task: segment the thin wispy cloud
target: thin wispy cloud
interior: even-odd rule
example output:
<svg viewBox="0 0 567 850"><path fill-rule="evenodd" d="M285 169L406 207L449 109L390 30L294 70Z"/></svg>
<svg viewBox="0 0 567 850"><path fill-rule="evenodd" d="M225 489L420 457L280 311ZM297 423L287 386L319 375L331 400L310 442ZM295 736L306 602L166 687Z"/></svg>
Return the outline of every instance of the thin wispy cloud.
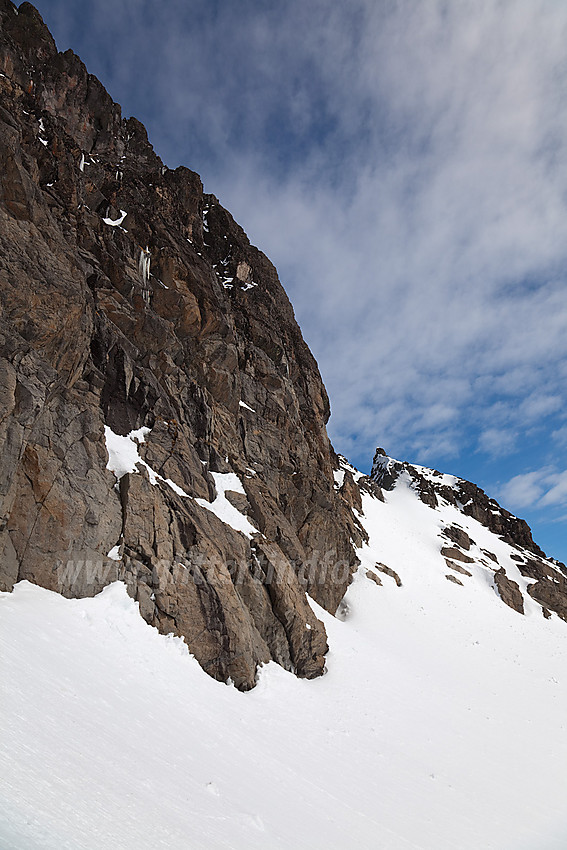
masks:
<svg viewBox="0 0 567 850"><path fill-rule="evenodd" d="M567 470L559 470L546 468L515 476L501 488L500 494L508 503L519 509L523 509L528 507L543 508L554 506L559 506L567 504Z"/></svg>
<svg viewBox="0 0 567 850"><path fill-rule="evenodd" d="M159 4L145 0L93 0L81 14L62 0L40 0L38 5L67 47L71 42L120 101L147 124L155 147L171 167L183 162L201 173L208 191L214 192L277 266L307 340L317 358L332 401L331 436L337 448L366 467L377 443L399 455L459 470L473 463L495 482L504 477L493 465L499 456L517 456L518 482L501 490L518 504L562 504L562 486L530 475L533 463L563 469L554 452L565 443L567 396L567 58L567 5L553 0L397 0L356 0L340 5L327 0L288 0L284 3L165 0ZM531 464L522 457L529 443Z"/></svg>

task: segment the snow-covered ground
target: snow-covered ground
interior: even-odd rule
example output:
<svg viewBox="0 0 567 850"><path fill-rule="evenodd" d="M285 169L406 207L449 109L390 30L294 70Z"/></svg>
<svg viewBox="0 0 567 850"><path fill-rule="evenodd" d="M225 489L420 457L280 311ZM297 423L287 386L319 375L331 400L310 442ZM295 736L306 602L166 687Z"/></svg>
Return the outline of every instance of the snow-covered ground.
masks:
<svg viewBox="0 0 567 850"><path fill-rule="evenodd" d="M490 566L466 564L473 577L458 575L464 587L447 580L438 530L449 521L459 521L478 545L496 553L511 577L518 581L508 547L479 525L446 505L438 512L422 504L403 480L382 502L364 495L364 519L372 542L360 552L363 564L347 594L345 620L335 619L313 604L329 633L328 673L319 680L301 681L272 663L261 670L257 688L245 694L207 677L179 639L162 636L144 623L122 584L113 584L94 599L70 600L22 581L11 594L0 594L0 841L1 850L221 850L359 850L564 850L567 846L567 679L567 625L554 616L545 621L538 605L529 602L526 617L510 609L496 596ZM398 572L403 587L381 572L381 587L365 576L377 560Z"/></svg>

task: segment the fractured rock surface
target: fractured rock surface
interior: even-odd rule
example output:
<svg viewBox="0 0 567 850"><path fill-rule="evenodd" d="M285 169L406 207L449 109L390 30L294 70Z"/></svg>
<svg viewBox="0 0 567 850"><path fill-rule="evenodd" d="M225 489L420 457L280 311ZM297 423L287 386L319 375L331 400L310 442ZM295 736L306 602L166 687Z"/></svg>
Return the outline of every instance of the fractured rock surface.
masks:
<svg viewBox="0 0 567 850"><path fill-rule="evenodd" d="M60 53L37 11L27 2L16 9L9 0L0 0L0 441L0 587L6 590L24 578L70 596L92 595L112 580L123 579L149 623L184 636L205 670L246 689L254 684L257 664L272 659L304 676L319 675L324 668L325 631L308 606L305 591L334 613L358 562L353 547L362 537L349 505L357 496L352 483L339 495L332 484L336 458L325 431L330 405L314 359L304 341L275 269L213 195L205 194L199 176L186 168L167 169L156 155L140 122L122 117L120 108L72 51ZM140 466L118 478L107 468L104 426L122 437L142 427L150 429L138 451L157 479ZM196 501L214 503L217 495L213 473L237 475L243 490L225 497L258 531L249 538ZM326 581L324 571L336 564L345 565L335 581ZM262 574L262 557L273 572L269 586Z"/></svg>

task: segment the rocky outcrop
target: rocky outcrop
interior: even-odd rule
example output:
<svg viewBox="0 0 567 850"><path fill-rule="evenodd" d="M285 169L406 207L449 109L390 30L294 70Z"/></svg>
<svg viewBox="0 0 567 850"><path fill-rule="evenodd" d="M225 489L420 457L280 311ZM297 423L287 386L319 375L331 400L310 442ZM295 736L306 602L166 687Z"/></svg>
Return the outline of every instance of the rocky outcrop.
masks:
<svg viewBox="0 0 567 850"><path fill-rule="evenodd" d="M445 575L446 579L453 583L458 585L463 586L463 583L455 576L451 574L449 574Z"/></svg>
<svg viewBox="0 0 567 850"><path fill-rule="evenodd" d="M495 572L494 579L497 590L500 597L507 605L523 615L524 611L523 597L518 583L510 579L506 574L504 568L501 568Z"/></svg>
<svg viewBox="0 0 567 850"><path fill-rule="evenodd" d="M337 461L325 431L330 405L315 362L304 341L275 269L212 194L205 194L199 176L184 167L168 170L153 150L140 122L122 117L120 108L71 51L60 54L34 6L0 0L0 440L0 587L6 590L23 577L69 596L91 595L113 579L123 579L148 622L183 636L207 672L247 689L254 684L257 665L272 659L305 677L324 671L325 631L307 603L306 591L330 612L336 611L357 562L354 550L365 534L352 513L360 498L350 478L339 493L332 483ZM118 477L108 468L104 426L121 437L143 427L149 430L138 449L144 463ZM214 475L235 475L240 483L225 499L256 531L247 535L214 513L220 479Z"/></svg>
<svg viewBox="0 0 567 850"><path fill-rule="evenodd" d="M528 592L533 599L543 606L544 610L554 611L557 615L567 622L567 580L565 576L567 571L565 565L534 558L528 555L524 557L517 555L518 569L522 575L535 581L528 586Z"/></svg>
<svg viewBox="0 0 567 850"><path fill-rule="evenodd" d="M542 606L544 610L544 616L549 616L549 611L553 611L562 619L567 622L567 582L564 577L560 576L555 578L550 578L544 577L528 587L528 592L532 598Z"/></svg>
<svg viewBox="0 0 567 850"><path fill-rule="evenodd" d="M525 521L514 516L478 487L470 482L423 467L389 458L383 448L378 448L375 454L371 476L373 485L386 491L392 491L400 481L405 481L425 504L433 509L448 505L454 506L466 517L470 517L486 527L514 550L509 556L511 562L523 577L534 580L525 588L532 598L542 606L544 615L548 617L552 611L567 622L567 569L564 564L547 557L533 540L529 527ZM440 554L449 570L470 577L473 573L461 564L473 565L478 560L494 572L494 585L502 601L520 613L524 613L524 597L517 581L510 577L494 553L481 547L474 558L471 553L475 542L466 530L455 523L442 527L440 533L443 543L440 548ZM462 584L454 575L446 575L448 580Z"/></svg>
<svg viewBox="0 0 567 850"><path fill-rule="evenodd" d="M365 574L368 579L372 581L379 586L382 586L382 582L379 576L371 570L367 570Z"/></svg>
<svg viewBox="0 0 567 850"><path fill-rule="evenodd" d="M441 550L441 554L446 558L459 560L465 563L473 563L474 559L469 556L465 554L455 547L443 547Z"/></svg>
<svg viewBox="0 0 567 850"><path fill-rule="evenodd" d="M443 535L462 549L469 550L473 542L469 536L464 530L455 525L450 525L443 529Z"/></svg>
<svg viewBox="0 0 567 850"><path fill-rule="evenodd" d="M445 562L447 567L452 570L466 576L471 577L473 574L459 564L446 558L445 557Z"/></svg>
<svg viewBox="0 0 567 850"><path fill-rule="evenodd" d="M380 447L375 453L371 477L376 484L385 490L391 490L401 475L405 474L423 502L431 507L437 507L441 499L458 507L466 515L475 519L509 544L514 545L545 558L545 554L534 541L528 524L500 506L497 501L491 498L480 488L471 482L427 468L389 458ZM463 548L469 548L471 543L462 537L461 530L454 526L444 530L444 535Z"/></svg>
<svg viewBox="0 0 567 850"><path fill-rule="evenodd" d="M381 563L376 563L374 568L379 571L393 579L398 587L402 587L402 582L398 573L391 568Z"/></svg>

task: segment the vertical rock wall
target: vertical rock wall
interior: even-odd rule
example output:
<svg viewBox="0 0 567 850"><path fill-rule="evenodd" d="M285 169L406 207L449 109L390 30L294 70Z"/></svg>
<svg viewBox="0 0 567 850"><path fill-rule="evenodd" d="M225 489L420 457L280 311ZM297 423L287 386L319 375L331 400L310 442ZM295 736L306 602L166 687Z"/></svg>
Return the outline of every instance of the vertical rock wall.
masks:
<svg viewBox="0 0 567 850"><path fill-rule="evenodd" d="M315 361L304 341L275 270L214 196L205 194L198 175L183 167L169 171L155 154L139 121L122 118L120 108L71 51L60 54L34 6L0 0L0 552L0 588L7 589L23 578L70 596L91 595L116 577L126 581L145 618L163 630L185 635L192 652L211 675L251 688L258 663L272 659L306 677L322 673L327 636L307 603L306 590L329 611L336 610L356 563L353 545L361 535L348 502L333 487L334 454L325 430L330 407ZM142 427L150 429L137 450L151 471L139 464L119 478L108 468L104 426L123 436ZM258 530L246 536L208 509L218 495L214 473L237 475L241 484L217 503L230 504Z"/></svg>

